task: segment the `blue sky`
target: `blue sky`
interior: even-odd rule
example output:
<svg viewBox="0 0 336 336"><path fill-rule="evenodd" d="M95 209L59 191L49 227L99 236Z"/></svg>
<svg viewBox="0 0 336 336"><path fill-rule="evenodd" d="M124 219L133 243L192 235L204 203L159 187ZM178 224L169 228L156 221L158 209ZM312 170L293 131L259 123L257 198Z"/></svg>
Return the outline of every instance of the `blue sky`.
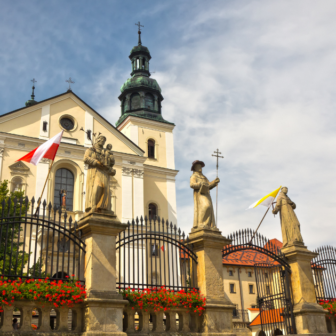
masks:
<svg viewBox="0 0 336 336"><path fill-rule="evenodd" d="M264 208L244 211L250 204L281 185L288 185L290 198L297 203L296 213L301 223L302 235L308 247L312 249L324 244L334 244L335 226L336 118L335 113L336 79L336 41L334 35L336 28L336 5L334 1L315 2L310 0L272 1L217 1L213 0L157 1L7 1L2 0L0 14L0 114L25 106L24 102L30 98L32 77L36 78L36 100L42 100L67 91L65 80L71 76L75 81L73 91L114 124L120 115L118 96L122 84L129 76L131 66L128 57L130 50L137 42L137 29L134 24L139 21L144 25L142 38L152 55L150 67L162 89L164 118L175 123L175 144L176 166L180 171L177 180L178 224L189 233L192 224L193 199L189 183L191 162L198 158L206 163L204 172L210 179L215 177L215 160L210 155L218 147L226 158L220 162L219 217L218 225L225 235L235 230L256 227L264 213ZM281 239L279 218L269 214L260 230L268 237Z"/></svg>

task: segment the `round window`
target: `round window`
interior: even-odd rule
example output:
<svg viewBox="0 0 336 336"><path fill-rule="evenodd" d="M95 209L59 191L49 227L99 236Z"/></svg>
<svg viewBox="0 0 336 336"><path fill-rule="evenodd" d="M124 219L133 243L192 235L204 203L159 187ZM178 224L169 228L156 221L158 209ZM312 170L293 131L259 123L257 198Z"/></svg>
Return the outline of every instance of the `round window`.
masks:
<svg viewBox="0 0 336 336"><path fill-rule="evenodd" d="M65 117L60 120L61 127L62 126L65 130L69 131L73 129L74 129L75 123L74 125L74 121L67 117Z"/></svg>

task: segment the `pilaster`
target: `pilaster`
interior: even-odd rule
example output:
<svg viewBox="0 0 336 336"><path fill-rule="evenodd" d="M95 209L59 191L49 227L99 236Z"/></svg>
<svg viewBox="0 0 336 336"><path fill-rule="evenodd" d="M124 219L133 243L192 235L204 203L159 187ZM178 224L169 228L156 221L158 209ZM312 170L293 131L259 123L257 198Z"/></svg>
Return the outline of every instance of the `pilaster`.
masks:
<svg viewBox="0 0 336 336"><path fill-rule="evenodd" d="M307 247L302 244L293 244L286 247L281 250L285 256L291 268L291 278L292 292L294 304L293 309L296 324L297 334L315 334L328 333L326 322L326 311L316 302L316 298L314 284L313 276L311 268L311 260L318 255L317 254L308 250Z"/></svg>
<svg viewBox="0 0 336 336"><path fill-rule="evenodd" d="M122 299L122 295L116 292L116 236L128 226L119 222L114 214L94 213L89 213L78 222L78 229L82 231L82 237L85 241L86 247L84 270L87 292L87 299L85 300L84 335L88 335L100 333L106 333L117 336L122 335L127 335L123 331L123 308L128 302Z"/></svg>
<svg viewBox="0 0 336 336"><path fill-rule="evenodd" d="M234 307L232 303L224 293L222 255L222 250L224 246L230 244L231 240L222 236L220 231L216 228L212 229L202 228L197 229L192 229L189 237L191 243L197 256L197 279L200 292L207 298L206 308L204 312L200 329L201 333L207 335L216 333L216 335L224 335L233 334L232 314Z"/></svg>

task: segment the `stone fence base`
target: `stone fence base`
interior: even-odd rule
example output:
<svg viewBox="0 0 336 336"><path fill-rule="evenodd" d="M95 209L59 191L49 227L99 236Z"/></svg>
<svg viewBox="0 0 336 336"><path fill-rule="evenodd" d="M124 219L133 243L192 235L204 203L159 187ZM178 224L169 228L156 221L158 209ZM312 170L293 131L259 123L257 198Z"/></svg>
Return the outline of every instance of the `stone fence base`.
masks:
<svg viewBox="0 0 336 336"><path fill-rule="evenodd" d="M70 309L67 307L60 307L56 308L53 304L44 302L30 301L16 301L10 306L6 304L3 308L3 313L1 313L0 334L18 334L27 335L48 334L49 332L76 335L81 333L83 329L83 305L76 305ZM13 328L13 322L14 318L17 319L17 324Z"/></svg>
<svg viewBox="0 0 336 336"><path fill-rule="evenodd" d="M137 311L127 307L124 311L123 330L127 335L134 336L142 336L154 334L175 335L222 335L223 333L202 333L201 331L202 323L204 316L200 316L196 313L190 312L186 309L180 308L176 308L165 312L143 311ZM236 335L232 333L225 333L227 335Z"/></svg>

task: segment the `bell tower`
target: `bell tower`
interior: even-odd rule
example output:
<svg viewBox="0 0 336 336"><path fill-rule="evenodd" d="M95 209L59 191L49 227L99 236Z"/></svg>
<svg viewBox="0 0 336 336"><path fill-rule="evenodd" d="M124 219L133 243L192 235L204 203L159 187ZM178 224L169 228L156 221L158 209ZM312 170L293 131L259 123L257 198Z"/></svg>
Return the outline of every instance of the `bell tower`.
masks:
<svg viewBox="0 0 336 336"><path fill-rule="evenodd" d="M163 98L160 87L156 80L151 77L150 68L151 55L148 48L142 45L141 36L141 26L138 22L138 44L132 48L129 57L131 64L131 77L122 85L119 99L121 103L121 115L116 124L118 130L120 131L143 150L146 159L143 163L144 174L143 187L144 214L148 216L156 215L164 218L173 223L177 223L176 208L176 197L175 178L178 172L175 169L173 132L175 125L163 118L161 105L164 98ZM123 175L122 183L123 187L129 185L138 188L139 180L132 183L126 181L131 178ZM135 172L139 167L133 169Z"/></svg>
<svg viewBox="0 0 336 336"><path fill-rule="evenodd" d="M138 45L133 48L129 56L132 68L131 77L122 85L120 97L118 97L121 102L121 116L115 125L118 127L125 121L129 115L165 123L172 124L162 118L161 104L164 98L161 93L161 88L155 79L151 78L151 74L149 68L149 63L151 59L151 55L147 47L142 45L141 36L140 23L138 23Z"/></svg>

